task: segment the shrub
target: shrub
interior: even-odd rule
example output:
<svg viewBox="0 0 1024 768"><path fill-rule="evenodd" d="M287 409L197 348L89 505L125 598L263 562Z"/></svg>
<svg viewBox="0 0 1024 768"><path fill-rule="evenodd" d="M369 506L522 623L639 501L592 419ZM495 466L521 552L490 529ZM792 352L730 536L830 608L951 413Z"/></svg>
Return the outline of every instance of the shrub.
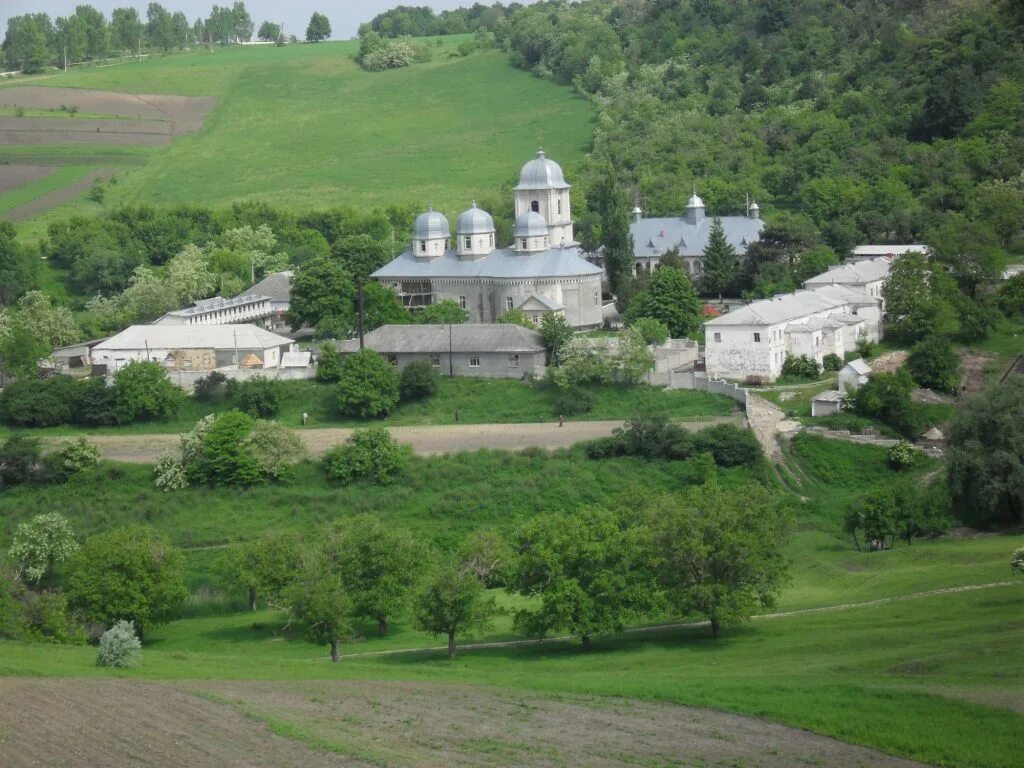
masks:
<svg viewBox="0 0 1024 768"><path fill-rule="evenodd" d="M893 470L900 471L911 468L916 464L917 456L917 452L911 444L905 440L901 440L892 446L887 450L887 463Z"/></svg>
<svg viewBox="0 0 1024 768"><path fill-rule="evenodd" d="M282 480L289 476L294 465L304 457L305 450L298 436L291 430L275 421L257 420L244 441L243 447L255 460L260 467L265 477L274 480Z"/></svg>
<svg viewBox="0 0 1024 768"><path fill-rule="evenodd" d="M252 418L236 409L219 415L210 425L203 436L196 460L183 461L186 473L191 481L201 483L246 486L255 484L263 479L263 472L259 463L246 446L246 439L253 429L254 423Z"/></svg>
<svg viewBox="0 0 1024 768"><path fill-rule="evenodd" d="M83 436L73 440L63 442L57 450L48 455L46 459L47 473L48 477L57 482L64 482L77 473L93 468L98 465L100 455L97 446L88 442Z"/></svg>
<svg viewBox="0 0 1024 768"><path fill-rule="evenodd" d="M439 385L440 374L427 360L420 360L409 363L402 371L400 377L400 396L403 401L409 401L427 398L435 394Z"/></svg>
<svg viewBox="0 0 1024 768"><path fill-rule="evenodd" d="M0 447L0 488L27 482L33 478L41 457L41 447L38 439L22 434L15 434L6 440Z"/></svg>
<svg viewBox="0 0 1024 768"><path fill-rule="evenodd" d="M782 371L782 375L808 379L815 379L819 377L821 373L821 367L816 360L805 355L801 355L797 357L787 355L783 364Z"/></svg>
<svg viewBox="0 0 1024 768"><path fill-rule="evenodd" d="M362 481L377 484L384 484L392 481L404 472L408 464L409 449L399 445L385 428L376 426L355 430L345 443L330 450L323 457L324 468L328 476L345 484Z"/></svg>
<svg viewBox="0 0 1024 768"><path fill-rule="evenodd" d="M97 658L97 665L116 668L125 668L137 666L141 660L141 643L135 633L132 622L123 620L117 622L100 637Z"/></svg>
<svg viewBox="0 0 1024 768"><path fill-rule="evenodd" d="M893 427L902 435L909 438L919 434L924 423L920 411L914 408L910 395L914 388L914 383L905 367L892 374L880 372L874 373L867 382L858 388L853 398L854 410L859 415L878 419Z"/></svg>
<svg viewBox="0 0 1024 768"><path fill-rule="evenodd" d="M209 374L196 380L194 387L193 394L194 398L201 402L218 402L224 399L226 394L228 378L222 373L218 371L211 371Z"/></svg>
<svg viewBox="0 0 1024 768"><path fill-rule="evenodd" d="M316 377L318 381L325 382L336 382L341 378L342 364L342 357L338 351L330 344L324 344L320 348L317 365Z"/></svg>
<svg viewBox="0 0 1024 768"><path fill-rule="evenodd" d="M116 373L114 384L114 392L118 411L125 421L161 419L174 415L181 402L184 393L169 380L163 367L156 363L143 361L133 361Z"/></svg>
<svg viewBox="0 0 1024 768"><path fill-rule="evenodd" d="M878 344L870 340L866 337L862 335L857 341L855 345L856 355L861 358L867 360L875 357L878 352Z"/></svg>
<svg viewBox="0 0 1024 768"><path fill-rule="evenodd" d="M66 376L55 376L41 381L30 377L22 377L5 387L0 399L0 415L6 423L16 426L33 427L45 427L71 423L76 389L74 380Z"/></svg>
<svg viewBox="0 0 1024 768"><path fill-rule="evenodd" d="M922 387L944 392L948 392L956 388L960 380L959 359L953 351L948 339L937 336L931 336L913 346L907 358L906 365L913 380Z"/></svg>
<svg viewBox="0 0 1024 768"><path fill-rule="evenodd" d="M368 418L387 415L398 403L400 392L399 386L400 382L399 375L395 368L377 353L369 349L363 349L343 359L337 390L338 394L338 407L341 413L362 418Z"/></svg>
<svg viewBox="0 0 1024 768"><path fill-rule="evenodd" d="M837 355L831 353L823 357L822 366L823 370L829 372L838 372L843 366L843 360Z"/></svg>
<svg viewBox="0 0 1024 768"><path fill-rule="evenodd" d="M72 416L75 423L85 426L96 426L115 425L120 421L121 417L117 407L116 394L114 388L107 385L105 378L99 377L77 382L75 386L75 403Z"/></svg>
<svg viewBox="0 0 1024 768"><path fill-rule="evenodd" d="M185 468L181 460L170 452L164 452L159 457L154 468L154 483L157 488L166 492L185 489L189 484Z"/></svg>
<svg viewBox="0 0 1024 768"><path fill-rule="evenodd" d="M1016 548L1011 555L1010 563L1011 571L1018 575L1024 575L1024 547Z"/></svg>
<svg viewBox="0 0 1024 768"><path fill-rule="evenodd" d="M645 344L662 345L669 339L669 328L661 321L651 317L640 317L630 323L629 327L637 331Z"/></svg>
<svg viewBox="0 0 1024 768"><path fill-rule="evenodd" d="M263 376L256 376L242 383L229 382L229 392L233 397L239 410L254 418L268 419L273 417L279 413L282 387L279 381L267 379Z"/></svg>
<svg viewBox="0 0 1024 768"><path fill-rule="evenodd" d="M590 390L577 387L562 391L557 390L552 402L554 415L577 415L591 412L596 402L596 397Z"/></svg>
<svg viewBox="0 0 1024 768"><path fill-rule="evenodd" d="M761 447L752 431L729 424L720 424L697 431L692 437L694 454L710 453L718 466L726 467L755 465L761 460L762 454Z"/></svg>

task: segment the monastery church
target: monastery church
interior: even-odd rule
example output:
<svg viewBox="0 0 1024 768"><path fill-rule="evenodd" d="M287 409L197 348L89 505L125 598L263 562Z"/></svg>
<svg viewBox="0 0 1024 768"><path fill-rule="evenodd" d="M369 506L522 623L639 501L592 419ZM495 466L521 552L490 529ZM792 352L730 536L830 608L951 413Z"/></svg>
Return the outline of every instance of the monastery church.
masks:
<svg viewBox="0 0 1024 768"><path fill-rule="evenodd" d="M473 205L457 217L454 247L448 219L441 213L430 209L415 219L410 247L371 276L396 291L407 308L414 310L451 298L469 313L469 323L492 323L508 310L520 310L537 323L547 313L562 314L573 328L594 328L602 323L601 283L603 270L586 259L574 237L569 186L559 165L541 151L522 167L518 184L514 189L515 217L512 247L498 247L494 222L490 214Z"/></svg>

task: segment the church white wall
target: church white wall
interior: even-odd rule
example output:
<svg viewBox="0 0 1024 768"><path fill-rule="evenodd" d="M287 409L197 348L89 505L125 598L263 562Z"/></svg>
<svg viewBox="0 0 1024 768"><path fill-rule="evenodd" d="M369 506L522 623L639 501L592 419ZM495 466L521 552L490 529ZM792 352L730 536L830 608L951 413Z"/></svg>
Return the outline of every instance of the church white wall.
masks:
<svg viewBox="0 0 1024 768"><path fill-rule="evenodd" d="M742 379L752 376L774 379L780 375L786 352L786 343L783 323L772 326L706 326L705 355L706 370L710 377L719 378ZM755 342L755 333L759 339Z"/></svg>

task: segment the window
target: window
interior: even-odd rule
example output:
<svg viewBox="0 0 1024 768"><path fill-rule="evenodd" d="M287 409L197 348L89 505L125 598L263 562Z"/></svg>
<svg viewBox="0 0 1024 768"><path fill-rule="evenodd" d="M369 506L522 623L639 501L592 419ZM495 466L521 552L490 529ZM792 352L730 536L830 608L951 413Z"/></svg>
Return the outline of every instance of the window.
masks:
<svg viewBox="0 0 1024 768"><path fill-rule="evenodd" d="M458 301L460 308L464 310L467 308L467 304L466 297L464 296L459 296Z"/></svg>
<svg viewBox="0 0 1024 768"><path fill-rule="evenodd" d="M475 355L470 357L469 364L469 368L476 368L480 367L480 357Z"/></svg>
<svg viewBox="0 0 1024 768"><path fill-rule="evenodd" d="M510 311L514 309L514 301L513 297L509 296L510 297L506 297L506 309Z"/></svg>
<svg viewBox="0 0 1024 768"><path fill-rule="evenodd" d="M761 340L761 334L755 332L753 335L753 339L755 343L759 343Z"/></svg>
<svg viewBox="0 0 1024 768"><path fill-rule="evenodd" d="M513 368L519 368L519 354L508 354L508 367Z"/></svg>
<svg viewBox="0 0 1024 768"><path fill-rule="evenodd" d="M490 233L489 238L489 245L492 249L494 246L494 235Z"/></svg>
<svg viewBox="0 0 1024 768"><path fill-rule="evenodd" d="M716 332L713 334L713 338L714 342L721 342L721 334L720 332Z"/></svg>
<svg viewBox="0 0 1024 768"><path fill-rule="evenodd" d="M531 210L532 212L539 213L539 202L535 200L531 202Z"/></svg>
<svg viewBox="0 0 1024 768"><path fill-rule="evenodd" d="M595 306L599 306L600 302L600 292L596 291L593 294L594 307Z"/></svg>
<svg viewBox="0 0 1024 768"><path fill-rule="evenodd" d="M387 360L391 365L396 366L398 365L398 360L396 355L390 354L387 356Z"/></svg>
<svg viewBox="0 0 1024 768"><path fill-rule="evenodd" d="M526 250L528 246L528 242L527 239L521 239L521 248L522 250Z"/></svg>
<svg viewBox="0 0 1024 768"><path fill-rule="evenodd" d="M465 237L464 240L464 245L465 249L471 249L472 247L472 238L470 237Z"/></svg>
<svg viewBox="0 0 1024 768"><path fill-rule="evenodd" d="M426 241L420 241L420 251L422 252L426 252Z"/></svg>
<svg viewBox="0 0 1024 768"><path fill-rule="evenodd" d="M430 360L431 366L435 368L440 368L440 355L431 355Z"/></svg>
<svg viewBox="0 0 1024 768"><path fill-rule="evenodd" d="M562 202L560 198L559 198L556 203L557 209L557 213L560 214L562 213Z"/></svg>

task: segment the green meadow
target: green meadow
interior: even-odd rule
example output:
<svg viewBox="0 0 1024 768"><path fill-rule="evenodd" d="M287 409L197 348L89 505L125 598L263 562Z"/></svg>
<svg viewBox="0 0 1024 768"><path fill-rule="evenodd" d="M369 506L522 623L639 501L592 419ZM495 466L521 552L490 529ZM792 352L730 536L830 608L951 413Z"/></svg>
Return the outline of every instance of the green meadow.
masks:
<svg viewBox="0 0 1024 768"><path fill-rule="evenodd" d="M464 57L450 56L459 37L432 44L433 61L393 71L365 73L350 58L357 44L347 42L274 48L261 46L217 48L213 54L199 51L102 68L88 68L21 83L130 92L217 97L217 104L198 135L177 138L171 146L147 153L147 163L122 169L107 194L104 207L130 204L223 206L240 199L254 199L297 210L349 204L363 210L390 204L432 205L454 215L476 198L495 198L542 143L554 158L571 167L590 145L592 110L587 102L566 89L512 67L501 52L488 51ZM0 158L45 157L51 148L0 148ZM66 161L77 156L77 148L54 148L53 155ZM79 213L100 210L98 205L79 201L67 209ZM82 156L107 154L103 147L86 148ZM44 217L48 221L62 214L59 208Z"/></svg>

